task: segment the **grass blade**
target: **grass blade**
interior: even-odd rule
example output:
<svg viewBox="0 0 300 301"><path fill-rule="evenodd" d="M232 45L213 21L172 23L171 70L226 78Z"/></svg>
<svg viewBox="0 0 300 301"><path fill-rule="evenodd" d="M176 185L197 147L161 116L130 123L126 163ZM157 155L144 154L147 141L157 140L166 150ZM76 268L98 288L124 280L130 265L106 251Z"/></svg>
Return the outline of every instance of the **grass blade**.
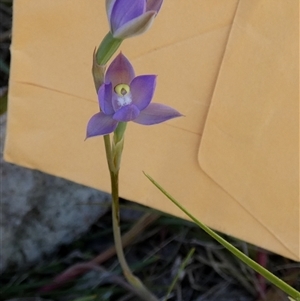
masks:
<svg viewBox="0 0 300 301"><path fill-rule="evenodd" d="M161 186L150 176L144 173L147 178L168 198L202 229L237 257L246 264L258 273L264 277L270 282L286 293L286 294L295 299L295 301L300 301L300 293L295 289L273 274L250 258L243 253L228 242L214 231L202 223L197 219L190 213Z"/></svg>

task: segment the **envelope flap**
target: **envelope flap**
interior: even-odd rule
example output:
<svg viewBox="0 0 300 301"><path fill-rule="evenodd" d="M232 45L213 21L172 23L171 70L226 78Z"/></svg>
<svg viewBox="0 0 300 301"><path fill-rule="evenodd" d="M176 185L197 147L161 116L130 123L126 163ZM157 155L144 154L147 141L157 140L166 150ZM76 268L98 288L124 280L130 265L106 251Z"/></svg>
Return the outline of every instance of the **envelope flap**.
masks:
<svg viewBox="0 0 300 301"><path fill-rule="evenodd" d="M154 101L170 105L186 116L157 126L145 127L132 123L128 125L120 180L121 196L169 213L183 217L185 216L142 176L142 169L150 174L202 221L213 228L292 258L297 258L259 223L255 213L246 208L245 204L239 203L218 184L209 175L200 168L197 159L199 144L220 66L239 0L218 1L194 0L187 1L174 0L165 2L150 31L143 35L123 43L121 49L132 62L137 74L158 74L158 81ZM96 0L59 1L35 0L14 0L14 16L11 75L10 79L8 131L6 138L5 160L42 171L106 191L110 189L109 178L102 139L98 137L84 141L86 126L88 119L99 110L91 73L91 60L93 49L107 32L108 28L103 2ZM217 101L215 96L206 129L208 131L213 110ZM211 134L205 134L203 148ZM239 216L240 220L233 221L231 216Z"/></svg>
<svg viewBox="0 0 300 301"><path fill-rule="evenodd" d="M109 29L105 8L103 1L93 0L87 2L83 0L74 1L70 0L51 2L44 0L28 0L24 6L20 0L16 0L14 4L14 18L12 51L17 59L22 60L22 64L18 64L18 68L12 68L11 78L15 81L31 84L65 93L93 101L95 101L95 94L91 71L93 49L98 46L101 40L107 33ZM172 3L165 3L151 30L144 35L125 41L122 45L122 49L132 61L142 61L142 69L135 63L138 72L158 72L160 68L145 68L145 65L154 66L159 64L155 61L151 61L161 52L160 56L164 55L166 49L179 48L185 44L189 44L189 50L198 53L197 47L192 48L191 45L197 44L200 36L205 37L213 36L206 43L212 47L220 48L216 45L211 45L211 40L219 42L214 36L223 34L231 24L232 14L235 10L237 0L229 0L226 5L220 4L218 0L211 0L209 5L204 1L191 0L187 3L177 0ZM173 56L164 58L165 64L172 61L174 67L174 58L178 64L186 59L179 57L175 57L176 51ZM187 93L181 93L173 86L173 92L179 94L178 98ZM175 100L172 94L166 98ZM210 17L215 15L219 15L218 19ZM189 22L185 21L188 14ZM184 70L190 70L188 65ZM183 69L181 65L177 69ZM169 73L169 69L163 68ZM187 76L183 73L181 77Z"/></svg>
<svg viewBox="0 0 300 301"><path fill-rule="evenodd" d="M201 143L198 158L202 169L231 195L273 235L299 259L299 102L299 77L298 62L299 28L298 22L299 2L294 0L262 1L252 1L242 0L239 5L219 74Z"/></svg>

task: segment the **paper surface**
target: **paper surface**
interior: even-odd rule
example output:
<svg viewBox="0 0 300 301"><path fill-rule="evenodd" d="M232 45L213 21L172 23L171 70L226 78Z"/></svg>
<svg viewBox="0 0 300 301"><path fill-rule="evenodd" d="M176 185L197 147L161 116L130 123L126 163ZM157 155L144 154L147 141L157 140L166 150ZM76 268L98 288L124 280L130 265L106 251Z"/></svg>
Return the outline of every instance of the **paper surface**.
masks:
<svg viewBox="0 0 300 301"><path fill-rule="evenodd" d="M171 203L143 176L142 171L147 172L198 218L213 228L293 259L300 260L299 248L298 107L298 28L298 2L278 0L275 6L273 1L220 0L206 1L193 0L189 1L172 0L165 2L152 28L145 35L124 41L120 49L131 60L137 74L158 74L158 83L154 101L172 106L186 116L159 125L147 127L131 123L127 129L121 170L120 191L122 197L182 217L186 217ZM87 121L99 110L91 73L92 53L108 30L104 4L97 0L59 1L31 0L25 1L15 0L14 7L11 78L10 79L8 131L5 152L6 160L106 191L110 189L103 139L99 137L84 141Z"/></svg>
<svg viewBox="0 0 300 301"><path fill-rule="evenodd" d="M272 235L282 242L283 246L299 251L299 62L299 28L298 19L299 11L295 9L295 1L286 1L282 10L277 5L254 5L248 1L241 1L227 47L230 51L226 51L221 67L205 127L199 155L200 166L230 194ZM224 170L233 171L226 174Z"/></svg>

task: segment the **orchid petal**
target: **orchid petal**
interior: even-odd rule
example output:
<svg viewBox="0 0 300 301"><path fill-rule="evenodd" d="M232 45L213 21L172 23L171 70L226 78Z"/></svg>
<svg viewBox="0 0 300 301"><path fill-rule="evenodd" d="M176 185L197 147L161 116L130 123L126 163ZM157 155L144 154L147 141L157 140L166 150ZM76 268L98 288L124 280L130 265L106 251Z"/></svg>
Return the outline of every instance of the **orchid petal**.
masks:
<svg viewBox="0 0 300 301"><path fill-rule="evenodd" d="M151 26L154 20L156 15L156 11L149 11L134 19L126 23L115 31L113 33L114 38L123 40L123 39L139 35L147 31Z"/></svg>
<svg viewBox="0 0 300 301"><path fill-rule="evenodd" d="M139 115L140 111L135 105L128 105L121 108L113 115L113 119L114 119L121 122L126 122L134 120L138 115Z"/></svg>
<svg viewBox="0 0 300 301"><path fill-rule="evenodd" d="M147 108L142 111L141 112L136 119L132 120L134 122L145 125L151 125L160 123L168 120L173 118L183 116L179 112L172 108L168 106L156 103L150 103Z"/></svg>
<svg viewBox="0 0 300 301"><path fill-rule="evenodd" d="M115 112L112 103L112 84L110 83L106 84L101 85L98 91L98 98L100 109L103 113L107 115L111 115Z"/></svg>
<svg viewBox="0 0 300 301"><path fill-rule="evenodd" d="M149 104L152 100L156 85L156 76L154 75L144 75L142 76L138 76L133 79L130 85L130 87L132 98L132 104L136 105L140 111L145 109Z"/></svg>
<svg viewBox="0 0 300 301"><path fill-rule="evenodd" d="M116 1L118 0L106 0L106 8L107 16L110 23L111 15L112 11Z"/></svg>
<svg viewBox="0 0 300 301"><path fill-rule="evenodd" d="M110 20L112 32L113 36L118 29L128 22L142 15L146 10L146 1L144 0L131 0L129 4L129 0L119 0L115 2L110 15Z"/></svg>
<svg viewBox="0 0 300 301"><path fill-rule="evenodd" d="M86 139L95 136L101 135L105 135L113 132L116 128L119 122L106 115L102 112L99 112L92 116L88 123L87 128Z"/></svg>
<svg viewBox="0 0 300 301"><path fill-rule="evenodd" d="M162 5L163 1L164 0L147 0L146 11L156 11L156 13L158 13Z"/></svg>
<svg viewBox="0 0 300 301"><path fill-rule="evenodd" d="M113 88L119 84L125 84L129 85L135 76L135 73L133 68L131 64L127 58L121 53L112 61L112 62L108 68L105 77L105 82L107 83L111 82Z"/></svg>

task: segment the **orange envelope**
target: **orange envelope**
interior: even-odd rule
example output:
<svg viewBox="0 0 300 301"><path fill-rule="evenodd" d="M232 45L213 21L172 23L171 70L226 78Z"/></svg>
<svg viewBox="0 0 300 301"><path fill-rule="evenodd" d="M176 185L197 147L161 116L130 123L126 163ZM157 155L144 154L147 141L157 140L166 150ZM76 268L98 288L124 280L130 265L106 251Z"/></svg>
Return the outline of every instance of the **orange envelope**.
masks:
<svg viewBox="0 0 300 301"><path fill-rule="evenodd" d="M122 197L182 217L186 217L150 183L141 172L146 171L198 218L212 228L296 260L300 260L299 241L299 125L298 47L299 43L299 2L295 0L188 0L166 0L151 29L144 35L124 41L120 48L134 65L137 74L158 74L158 84L154 101L170 105L186 116L162 124L149 127L131 123L127 127L121 172L120 188ZM106 191L111 190L102 137L84 140L88 119L99 110L91 72L92 52L109 30L103 2L99 0L56 1L40 0L14 0L14 9L11 74L9 96L8 131L5 149L5 160Z"/></svg>

